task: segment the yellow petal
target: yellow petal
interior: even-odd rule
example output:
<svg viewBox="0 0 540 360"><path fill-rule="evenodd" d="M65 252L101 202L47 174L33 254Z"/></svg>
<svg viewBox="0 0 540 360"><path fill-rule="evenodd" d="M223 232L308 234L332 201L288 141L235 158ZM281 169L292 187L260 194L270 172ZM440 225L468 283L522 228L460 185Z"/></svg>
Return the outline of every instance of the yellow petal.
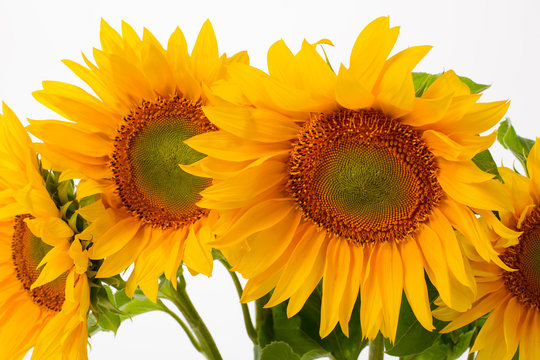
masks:
<svg viewBox="0 0 540 360"><path fill-rule="evenodd" d="M350 70L367 91L371 91L397 39L399 31L399 27L389 28L389 17L380 17L369 24L363 29L356 40L351 52L350 61Z"/></svg>
<svg viewBox="0 0 540 360"><path fill-rule="evenodd" d="M97 238L94 239L94 244L90 249L90 258L95 259L102 259L115 253L118 251L134 238L139 230L141 224L138 220L131 217L126 217L118 222Z"/></svg>
<svg viewBox="0 0 540 360"><path fill-rule="evenodd" d="M274 226L253 235L248 240L247 245L250 249L249 253L233 268L241 272L244 277L250 278L267 271L285 253L292 253L296 243L300 240L296 233L301 221L301 213L298 211L294 212L287 216ZM286 262L282 265L282 269L288 261L282 260Z"/></svg>
<svg viewBox="0 0 540 360"><path fill-rule="evenodd" d="M461 203L471 207L490 210L497 210L508 211L512 209L510 198L500 195L507 194L503 184L495 180L486 181L481 183L470 184L462 183L458 183L454 175L445 167L441 167L438 179L441 186L446 193L455 200Z"/></svg>
<svg viewBox="0 0 540 360"><path fill-rule="evenodd" d="M321 308L321 321L319 333L322 338L326 337L333 329L339 320L339 310L342 297L347 285L347 280L349 272L350 258L350 251L348 241L337 237L330 240L328 247L325 270L325 274L323 278L323 288Z"/></svg>
<svg viewBox="0 0 540 360"><path fill-rule="evenodd" d="M427 53L431 48L431 46L415 46L402 51L390 58L385 65L380 79L377 83L374 92L376 96L375 102L385 113L395 117L400 117L413 110L414 106L415 92L411 72L417 64Z"/></svg>
<svg viewBox="0 0 540 360"><path fill-rule="evenodd" d="M294 207L294 202L281 199L271 199L257 204L245 212L232 226L226 234L217 238L212 244L219 246L229 246L246 239L246 238L255 233L273 226L279 222L292 211Z"/></svg>
<svg viewBox="0 0 540 360"><path fill-rule="evenodd" d="M207 81L216 68L219 56L217 42L213 28L209 20L206 20L201 29L198 36L191 55L193 70L196 78L200 81Z"/></svg>
<svg viewBox="0 0 540 360"><path fill-rule="evenodd" d="M372 106L374 99L374 97L370 90L366 89L358 79L353 76L352 71L348 70L342 65L341 65L337 79L336 88L336 99L341 106L350 109L357 109L368 108Z"/></svg>
<svg viewBox="0 0 540 360"><path fill-rule="evenodd" d="M73 260L68 254L67 248L55 247L48 252L42 260L38 267L45 264L41 270L39 277L36 280L31 286L31 290L48 283L56 279L61 275L70 269L73 265Z"/></svg>
<svg viewBox="0 0 540 360"><path fill-rule="evenodd" d="M451 95L433 99L427 98L415 98L411 113L405 116L402 121L405 124L418 127L435 123L441 120L448 110L453 99Z"/></svg>
<svg viewBox="0 0 540 360"><path fill-rule="evenodd" d="M184 262L188 268L198 273L201 273L207 276L211 276L212 272L212 261L211 246L203 242L201 238L195 234L193 227L191 227L185 242L184 258Z"/></svg>
<svg viewBox="0 0 540 360"><path fill-rule="evenodd" d="M259 108L252 109L245 107L203 107L203 111L211 122L221 129L241 138L269 143L276 142L286 141L298 136L299 128L292 119L289 118L270 110Z"/></svg>
<svg viewBox="0 0 540 360"><path fill-rule="evenodd" d="M537 140L531 150L527 159L527 168L532 184L531 189L531 193L535 200L535 203L538 204L540 203L540 145L537 145L539 140Z"/></svg>
<svg viewBox="0 0 540 360"><path fill-rule="evenodd" d="M263 143L236 136L224 131L214 131L205 133L191 138L185 141L187 145L202 153L218 159L238 162L256 159L266 156L272 156L285 153L290 151L290 146L287 142L267 143Z"/></svg>
<svg viewBox="0 0 540 360"><path fill-rule="evenodd" d="M382 305L384 317L385 329L384 335L393 341L396 334L403 290L403 281L404 275L402 258L396 246L395 242L386 242L380 245L377 268L381 275L380 280L381 292L384 299Z"/></svg>
<svg viewBox="0 0 540 360"><path fill-rule="evenodd" d="M426 90L422 96L422 98L433 99L443 97L450 95L457 96L469 95L470 91L469 87L462 81L458 77L453 70L450 70L445 72Z"/></svg>
<svg viewBox="0 0 540 360"><path fill-rule="evenodd" d="M349 322L357 299L359 294L361 279L363 278L364 256L364 247L358 246L350 246L351 261L349 275L347 281L347 285L340 304L339 315L339 322L343 333L348 337L349 335ZM357 321L357 319L352 319L352 321Z"/></svg>
<svg viewBox="0 0 540 360"><path fill-rule="evenodd" d="M308 277L297 291L293 294L289 300L287 308L287 316L291 317L299 312L320 281L323 275L325 266L327 245L324 243L314 263L313 267Z"/></svg>
<svg viewBox="0 0 540 360"><path fill-rule="evenodd" d="M316 233L316 229L313 225L303 235L292 253L290 258L286 265L273 293L267 305L272 307L280 303L290 297L301 285L309 275L312 268L323 243L325 239L325 232Z"/></svg>
<svg viewBox="0 0 540 360"><path fill-rule="evenodd" d="M424 261L421 253L415 240L402 241L399 246L403 261L404 281L404 289L409 303L416 317L423 327L430 331L434 329L427 289L424 277Z"/></svg>
<svg viewBox="0 0 540 360"><path fill-rule="evenodd" d="M290 71L291 64L294 58L294 56L283 40L279 40L270 46L267 56L267 62L268 66L269 74L275 78L283 82L287 81L289 79Z"/></svg>

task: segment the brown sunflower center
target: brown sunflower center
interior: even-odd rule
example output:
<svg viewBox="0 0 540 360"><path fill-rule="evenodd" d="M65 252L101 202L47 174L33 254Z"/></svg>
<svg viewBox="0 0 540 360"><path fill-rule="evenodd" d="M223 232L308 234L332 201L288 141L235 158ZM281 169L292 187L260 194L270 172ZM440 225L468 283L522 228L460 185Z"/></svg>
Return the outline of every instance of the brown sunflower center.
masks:
<svg viewBox="0 0 540 360"><path fill-rule="evenodd" d="M39 238L33 235L23 220L27 218L31 218L31 215L17 215L14 220L14 229L12 241L12 256L18 280L21 282L22 286L29 294L34 303L44 308L57 312L61 310L65 297L65 274L55 280L32 290L30 290L32 284L36 281L40 274L38 267L39 263L52 247L45 243Z"/></svg>
<svg viewBox="0 0 540 360"><path fill-rule="evenodd" d="M413 232L424 222L443 196L443 192L436 178L437 166L433 155L420 138L418 132L374 110L342 111L315 116L306 124L294 146L290 159L288 189L307 217L331 233L347 238L354 242L366 243L391 240L400 241Z"/></svg>
<svg viewBox="0 0 540 360"><path fill-rule="evenodd" d="M154 102L146 101L127 116L115 139L115 148L112 158L111 164L118 193L125 207L142 221L155 227L166 228L176 228L193 223L203 216L208 211L194 205L201 199L199 193L211 184L211 179L194 176L183 171L178 164L189 165L205 157L182 142L201 133L216 130L204 115L200 106L180 97L174 97L169 99L160 99Z"/></svg>
<svg viewBox="0 0 540 360"><path fill-rule="evenodd" d="M503 276L506 288L523 304L530 306L534 306L540 311L540 207L536 207L525 219L521 227L522 234L517 245L507 248L505 252L501 257L508 266L518 271L504 272Z"/></svg>

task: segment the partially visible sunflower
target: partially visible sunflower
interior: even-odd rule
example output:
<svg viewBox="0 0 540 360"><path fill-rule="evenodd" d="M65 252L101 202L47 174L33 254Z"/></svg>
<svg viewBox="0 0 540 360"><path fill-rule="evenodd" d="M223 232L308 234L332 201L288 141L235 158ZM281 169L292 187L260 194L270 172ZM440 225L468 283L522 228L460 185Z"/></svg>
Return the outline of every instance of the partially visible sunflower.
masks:
<svg viewBox="0 0 540 360"><path fill-rule="evenodd" d="M94 236L94 245L90 250L90 258L106 258L96 277L109 277L119 273L135 261L135 266L126 286L127 293L132 295L138 284L148 297L155 300L158 288L157 278L164 273L176 286L176 274L182 260L190 270L210 276L212 271L211 247L207 244L213 236L209 227L215 214L194 204L200 199L199 192L210 184L211 179L194 176L183 171L178 164L191 164L205 156L189 147L182 142L194 135L217 130L203 115L201 106L209 103L210 94L207 88L224 77L226 63L248 63L247 53L243 52L229 58L224 55L220 57L214 32L210 22L205 21L190 56L183 33L177 28L171 36L165 50L146 28L141 40L131 27L122 22L122 36L103 21L101 25L101 50L94 50L95 65L84 57L86 67L71 61L63 62L93 89L97 97L73 85L57 82L43 82L44 90L34 93L37 100L72 121L31 121L28 130L45 142L36 146L53 165L55 169L72 169L79 172L86 186L102 192L108 209L106 215L95 220L94 231L102 231ZM103 224L114 224L109 228Z"/></svg>
<svg viewBox="0 0 540 360"><path fill-rule="evenodd" d="M87 359L87 315L89 307L89 286L86 272L88 264L87 252L71 228L61 217L60 212L46 189L40 170L36 154L32 149L28 135L14 113L4 104L0 122L0 359L22 359L28 350L34 346L32 359Z"/></svg>
<svg viewBox="0 0 540 360"><path fill-rule="evenodd" d="M185 143L208 156L195 164L181 167L195 175L214 177L214 184L201 192L199 206L220 211L215 246L223 251L235 269L249 279L241 301L248 302L274 290L267 307L288 299L288 317L298 312L321 279L323 288L320 336L327 336L339 321L344 334L348 334L348 324L359 289L361 296L361 324L363 334L372 340L381 329L386 337L394 340L403 290L419 322L428 329L434 329L424 274L425 270L445 301L456 309L468 309L477 290L453 228L459 229L486 260L499 261L489 242L480 235L474 215L468 207L504 210L511 205L497 195L502 185L480 170L471 160L474 155L490 146L497 135L477 136L498 122L507 109L509 102L477 103L479 98L450 70L439 77L420 98L416 98L411 71L429 50L429 46L411 47L387 59L397 38L399 28L390 28L388 18L382 17L372 22L361 32L352 50L349 69L341 65L337 76L312 45L306 42L295 56L281 40L276 43L268 51L269 75L247 65L233 64L228 69L230 81L211 90L230 104L202 108L210 121L221 130L196 136Z"/></svg>
<svg viewBox="0 0 540 360"><path fill-rule="evenodd" d="M481 212L486 219L485 232L492 240L503 262L513 270L509 271L485 262L470 248L471 267L478 285L478 294L470 311L460 313L445 306L439 301L440 307L433 312L436 317L446 321L453 321L441 331L448 332L459 328L489 313L487 320L478 335L471 351L479 351L476 360L512 359L519 347L519 360L531 360L540 358L540 146L538 139L530 152L527 162L527 167L530 178L525 177L507 168L499 168L499 172L508 188L513 205L511 211L500 212L501 223L513 231L506 230L490 212Z"/></svg>

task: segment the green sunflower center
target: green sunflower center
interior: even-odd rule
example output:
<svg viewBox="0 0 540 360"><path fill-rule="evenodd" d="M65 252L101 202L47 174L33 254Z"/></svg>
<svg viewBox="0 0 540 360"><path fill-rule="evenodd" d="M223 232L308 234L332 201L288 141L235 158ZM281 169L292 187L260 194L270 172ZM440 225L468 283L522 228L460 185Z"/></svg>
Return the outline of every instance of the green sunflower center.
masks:
<svg viewBox="0 0 540 360"><path fill-rule="evenodd" d="M178 164L189 165L205 157L182 142L196 135L215 129L202 113L201 107L177 96L171 99L154 102L145 102L128 116L125 123L119 131L115 140L115 151L111 163L118 192L125 206L144 222L160 228L180 227L194 222L207 212L198 207L194 204L200 200L200 192L210 185L211 179L194 176L183 171Z"/></svg>
<svg viewBox="0 0 540 360"><path fill-rule="evenodd" d="M38 267L41 261L52 248L30 232L24 220L32 217L29 215L21 215L14 218L14 230L12 240L12 256L17 277L21 283L23 288L27 291L33 302L46 309L58 312L61 310L65 297L65 274L55 280L46 284L31 290L31 285L36 281L40 274Z"/></svg>
<svg viewBox="0 0 540 360"><path fill-rule="evenodd" d="M433 156L420 139L418 134L409 127L387 118L382 113L371 110L344 111L328 114L321 114L307 123L294 147L290 160L288 189L308 218L332 233L360 243L391 240L400 241L416 230L442 198L443 193L436 179L437 168Z"/></svg>
<svg viewBox="0 0 540 360"><path fill-rule="evenodd" d="M519 299L521 303L532 306L534 306L540 310L540 208L536 207L525 219L520 230L523 231L518 244L507 249L501 258L509 266L518 270L511 272L505 272L503 275L507 289Z"/></svg>

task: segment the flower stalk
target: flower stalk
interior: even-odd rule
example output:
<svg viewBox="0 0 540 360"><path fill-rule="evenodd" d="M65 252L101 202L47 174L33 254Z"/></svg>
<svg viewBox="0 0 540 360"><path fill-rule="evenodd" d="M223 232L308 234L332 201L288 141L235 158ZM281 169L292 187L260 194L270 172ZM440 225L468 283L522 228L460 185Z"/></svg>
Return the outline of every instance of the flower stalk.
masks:
<svg viewBox="0 0 540 360"><path fill-rule="evenodd" d="M180 311L189 325L197 339L200 346L198 350L209 360L222 360L222 357L211 334L190 299L187 293L185 279L181 274L176 291L172 286L171 281L165 281L159 292L160 297L170 300Z"/></svg>

